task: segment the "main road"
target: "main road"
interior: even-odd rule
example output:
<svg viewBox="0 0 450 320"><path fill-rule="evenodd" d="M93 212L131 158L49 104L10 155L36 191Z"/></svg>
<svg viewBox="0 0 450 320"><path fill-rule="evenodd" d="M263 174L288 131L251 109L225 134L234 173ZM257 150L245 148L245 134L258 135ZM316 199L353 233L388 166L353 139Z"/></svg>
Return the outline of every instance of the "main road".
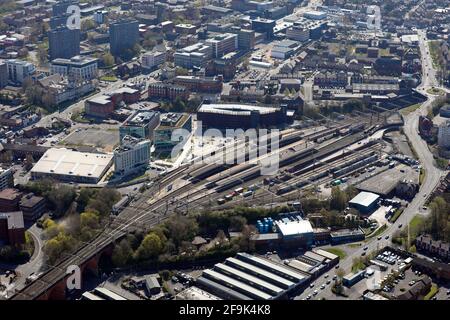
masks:
<svg viewBox="0 0 450 320"><path fill-rule="evenodd" d="M428 93L427 90L433 87L438 87L438 83L435 76L436 72L433 67L432 61L427 44L426 35L424 31L418 30L419 44L422 60L422 81L417 90L429 98L418 109L404 117L405 122L404 127L404 131L416 152L422 166L426 172L425 177L418 193L405 209L401 216L382 234L382 238L379 240L375 237L368 239L366 243L341 260L339 265L346 273L350 272L354 258L362 256L363 252L369 253L377 250L390 244L393 235L396 231L400 230L400 226L407 226L414 217L424 205L428 197L440 182L447 172L438 168L434 164L433 156L427 145L420 137L418 131L418 120L420 115L426 115L429 109L437 96ZM307 288L303 293L296 297L296 299L304 299L315 290L320 291L314 299L319 299L325 296L330 299L329 288L323 290L317 289L321 284L325 284L327 280L324 274L315 281L316 285L312 288ZM332 276L336 273L335 269L328 273Z"/></svg>

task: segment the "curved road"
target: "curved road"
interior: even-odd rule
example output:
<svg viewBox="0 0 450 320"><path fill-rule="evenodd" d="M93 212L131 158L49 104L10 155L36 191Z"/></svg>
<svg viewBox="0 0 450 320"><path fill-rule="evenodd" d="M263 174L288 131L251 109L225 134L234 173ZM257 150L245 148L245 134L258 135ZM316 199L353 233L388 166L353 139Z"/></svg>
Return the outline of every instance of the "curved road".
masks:
<svg viewBox="0 0 450 320"><path fill-rule="evenodd" d="M421 52L422 59L423 77L421 85L416 89L429 98L419 108L405 117L404 131L416 151L422 166L426 171L425 178L416 196L406 208L402 214L382 235L382 239L378 241L376 237L370 239L363 245L357 249L350 255L341 260L339 265L346 273L350 273L353 262L353 258L360 257L363 252L369 252L376 251L390 244L392 236L399 229L399 225L407 226L413 218L423 206L429 195L439 183L446 173L446 172L434 166L434 161L433 156L429 150L427 145L421 138L418 133L418 123L419 115L426 115L430 106L437 96L429 94L425 91L433 87L439 87L435 76L435 72L426 42L425 31L418 31L419 39L419 45ZM304 299L316 289L319 293L312 299L320 299L321 297L336 298L329 290L331 284L324 290L318 289L321 285L326 283L327 278L323 275L315 280L315 286L307 289L294 299ZM332 269L327 273L330 275L329 280L335 273L337 269ZM363 249L367 246L367 250ZM447 89L441 88L442 89L448 91ZM387 235L390 238L386 239Z"/></svg>

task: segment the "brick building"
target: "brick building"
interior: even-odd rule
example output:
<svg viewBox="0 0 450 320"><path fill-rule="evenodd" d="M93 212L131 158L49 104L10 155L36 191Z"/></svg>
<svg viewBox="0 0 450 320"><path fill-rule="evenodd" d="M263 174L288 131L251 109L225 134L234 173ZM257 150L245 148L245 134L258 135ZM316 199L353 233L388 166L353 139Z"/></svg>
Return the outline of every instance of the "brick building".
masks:
<svg viewBox="0 0 450 320"><path fill-rule="evenodd" d="M193 92L212 93L221 93L223 86L223 77L220 75L215 77L206 77L184 76L177 76L174 80L174 84L186 87L189 90Z"/></svg>
<svg viewBox="0 0 450 320"><path fill-rule="evenodd" d="M22 196L22 193L15 189L9 188L8 188L1 191L0 192L0 212L10 212L17 211L19 208L19 203Z"/></svg>
<svg viewBox="0 0 450 320"><path fill-rule="evenodd" d="M23 215L21 211L16 211L14 212L10 212L0 213L0 241L10 245L16 246L25 243L25 231L24 226Z"/></svg>
<svg viewBox="0 0 450 320"><path fill-rule="evenodd" d="M23 217L25 221L33 222L42 216L46 209L46 200L42 197L36 196L32 193L22 196L22 198L19 204L19 208L23 213Z"/></svg>
<svg viewBox="0 0 450 320"><path fill-rule="evenodd" d="M158 98L163 99L174 100L179 97L186 100L189 96L189 90L184 86L169 84L164 83L160 82L161 83L154 83L150 84L148 90L148 94L149 98Z"/></svg>

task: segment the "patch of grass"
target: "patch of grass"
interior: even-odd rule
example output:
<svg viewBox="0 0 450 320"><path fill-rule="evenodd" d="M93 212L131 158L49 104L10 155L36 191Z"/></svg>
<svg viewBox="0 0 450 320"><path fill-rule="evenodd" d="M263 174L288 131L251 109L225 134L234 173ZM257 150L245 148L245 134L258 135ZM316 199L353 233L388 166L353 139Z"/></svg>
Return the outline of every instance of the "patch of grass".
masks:
<svg viewBox="0 0 450 320"><path fill-rule="evenodd" d="M401 114L405 116L415 111L419 108L420 108L421 105L422 104L418 103L402 109L400 111Z"/></svg>
<svg viewBox="0 0 450 320"><path fill-rule="evenodd" d="M394 223L400 216L403 213L404 209L402 208L400 208L395 211L395 212L389 220L390 222Z"/></svg>
<svg viewBox="0 0 450 320"><path fill-rule="evenodd" d="M380 227L371 234L365 238L369 238L367 239L371 238L376 237L383 233L387 228L387 226L385 223L384 225Z"/></svg>
<svg viewBox="0 0 450 320"><path fill-rule="evenodd" d="M338 248L329 248L327 249L323 249L326 251L336 255L339 256L340 259L344 259L346 257L346 253L342 250Z"/></svg>
<svg viewBox="0 0 450 320"><path fill-rule="evenodd" d="M436 162L437 167L443 170L446 170L448 166L449 161L443 158L438 158L437 157Z"/></svg>
<svg viewBox="0 0 450 320"><path fill-rule="evenodd" d="M104 76L100 77L100 79L101 81L114 82L118 81L118 78L114 76Z"/></svg>
<svg viewBox="0 0 450 320"><path fill-rule="evenodd" d="M436 284L432 284L432 286L429 292L424 298L424 300L429 300L433 297L438 293L439 289Z"/></svg>
<svg viewBox="0 0 450 320"><path fill-rule="evenodd" d="M433 87L433 88L428 89L427 92L427 93L435 95L443 95L444 93L445 92L441 89Z"/></svg>
<svg viewBox="0 0 450 320"><path fill-rule="evenodd" d="M355 273L359 271L359 270L363 270L367 267L361 259L355 259L352 266L352 272Z"/></svg>
<svg viewBox="0 0 450 320"><path fill-rule="evenodd" d="M417 230L418 227L424 222L424 218L423 217L419 215L415 215L412 220L411 220L409 225L411 230Z"/></svg>
<svg viewBox="0 0 450 320"><path fill-rule="evenodd" d="M351 248L358 248L363 244L359 243L354 243L346 245Z"/></svg>
<svg viewBox="0 0 450 320"><path fill-rule="evenodd" d="M419 180L419 185L422 185L426 175L426 172L424 168L422 168L420 169Z"/></svg>

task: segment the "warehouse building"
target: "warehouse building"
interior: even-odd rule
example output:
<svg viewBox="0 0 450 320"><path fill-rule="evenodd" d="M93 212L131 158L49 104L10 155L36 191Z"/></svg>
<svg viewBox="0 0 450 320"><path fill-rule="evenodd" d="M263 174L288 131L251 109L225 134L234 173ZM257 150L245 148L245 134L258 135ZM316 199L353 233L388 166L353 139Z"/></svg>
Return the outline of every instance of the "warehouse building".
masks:
<svg viewBox="0 0 450 320"><path fill-rule="evenodd" d="M368 214L374 211L377 207L380 196L374 193L364 191L359 193L359 194L349 201L350 206L356 208L359 212L364 214Z"/></svg>
<svg viewBox="0 0 450 320"><path fill-rule="evenodd" d="M197 120L202 121L203 126L213 128L225 129L226 128L240 128L244 129L262 127L269 127L282 125L287 122L286 109L282 107L263 107L251 105L233 104L202 104L197 113Z"/></svg>
<svg viewBox="0 0 450 320"><path fill-rule="evenodd" d="M47 151L31 170L31 178L36 179L51 178L66 182L89 183L97 184L103 176L112 164L113 154L87 153L79 152L63 148L52 148Z"/></svg>
<svg viewBox="0 0 450 320"><path fill-rule="evenodd" d="M309 247L313 244L314 240L314 234L312 226L310 222L302 219L298 215L298 217L290 219L291 218L284 218L280 220L274 222L277 229L281 235L282 239L284 245L293 245L298 246Z"/></svg>
<svg viewBox="0 0 450 320"><path fill-rule="evenodd" d="M228 258L222 263L216 264L212 269L204 270L202 274L196 281L196 286L222 299L249 300L270 300L283 298L306 282L309 278L308 274L301 272L290 267L261 257L255 256L245 253L239 253L233 258Z"/></svg>
<svg viewBox="0 0 450 320"><path fill-rule="evenodd" d="M330 233L331 244L333 245L350 242L354 242L361 241L365 239L365 234L363 230L359 229L342 229Z"/></svg>

